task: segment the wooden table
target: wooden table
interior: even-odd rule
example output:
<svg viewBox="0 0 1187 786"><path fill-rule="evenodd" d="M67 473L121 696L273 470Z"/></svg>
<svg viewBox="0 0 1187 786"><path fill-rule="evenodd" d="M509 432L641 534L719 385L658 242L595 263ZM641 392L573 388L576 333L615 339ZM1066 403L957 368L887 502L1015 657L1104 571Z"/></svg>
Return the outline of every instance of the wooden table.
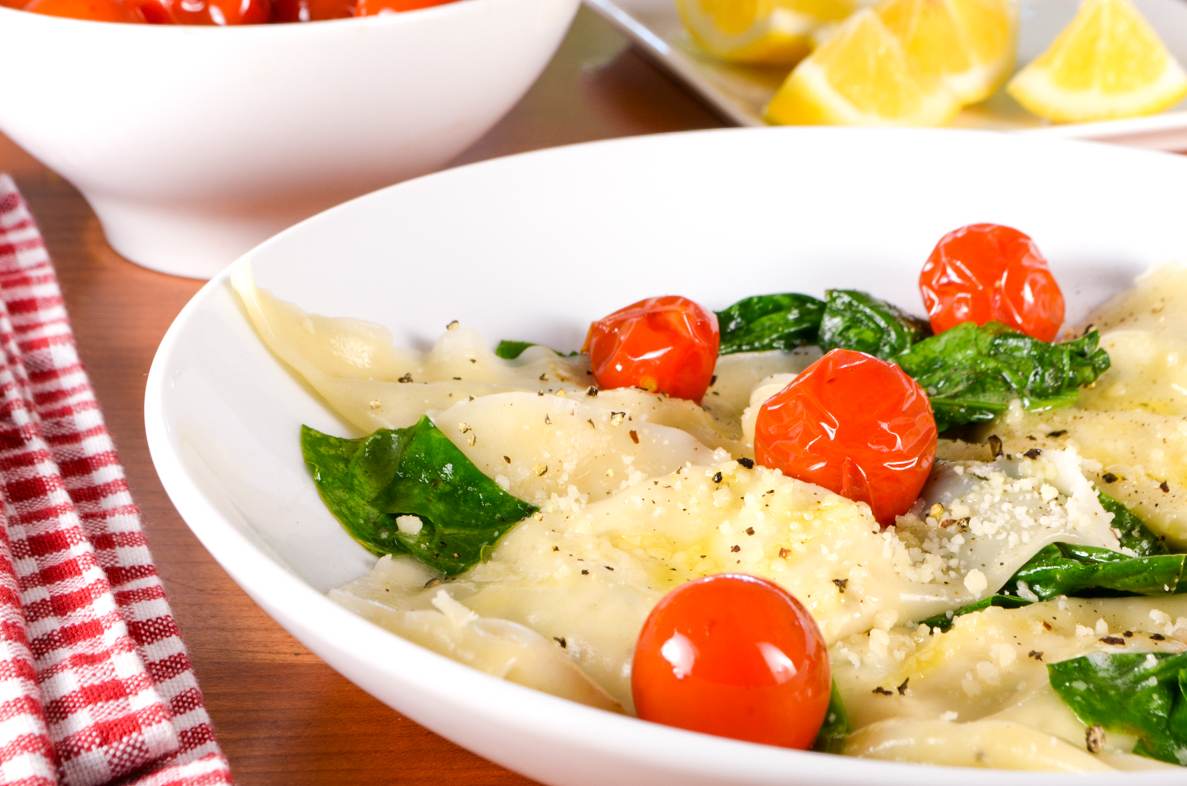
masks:
<svg viewBox="0 0 1187 786"><path fill-rule="evenodd" d="M149 540L192 657L218 735L238 782L244 786L259 784L525 784L530 782L459 748L387 708L331 670L266 616L230 579L199 544L168 501L149 459L144 432L142 405L146 375L159 340L178 311L198 288L200 283L157 274L128 263L109 248L94 215L77 191L0 135L0 170L12 174L30 203L55 260L80 347L143 514ZM630 48L624 39L604 22L584 9L551 66L519 105L460 160L468 162L526 150L604 138L717 126L721 121Z"/></svg>

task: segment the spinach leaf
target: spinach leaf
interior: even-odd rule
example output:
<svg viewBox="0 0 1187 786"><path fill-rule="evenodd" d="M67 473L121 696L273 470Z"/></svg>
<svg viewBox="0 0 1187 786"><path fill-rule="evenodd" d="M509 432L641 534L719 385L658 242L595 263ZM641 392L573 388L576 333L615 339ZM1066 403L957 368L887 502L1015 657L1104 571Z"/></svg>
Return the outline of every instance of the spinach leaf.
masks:
<svg viewBox="0 0 1187 786"><path fill-rule="evenodd" d="M851 349L886 359L892 358L907 350L911 345L929 335L930 329L926 322L908 315L891 304L858 290L828 290L820 324L818 343L824 352L839 348Z"/></svg>
<svg viewBox="0 0 1187 786"><path fill-rule="evenodd" d="M1016 608L1063 595L1074 597L1091 597L1136 595L1151 596L1187 593L1187 554L1162 554L1134 557L1107 549L1058 543L1044 547L1022 566L997 594L964 607L923 620L929 626L947 630L955 617L993 606Z"/></svg>
<svg viewBox="0 0 1187 786"><path fill-rule="evenodd" d="M959 425L992 420L1018 398L1031 411L1074 404L1080 388L1094 381L1110 367L1107 353L1099 347L1099 334L1093 331L1075 340L1061 343L1043 342L994 322L981 326L968 322L929 338L927 324L860 290L828 290L824 303L807 295L788 293L746 298L717 313L721 334L720 354L774 349L787 350L815 342L826 352L839 347L856 350L895 361L927 391L940 431Z"/></svg>
<svg viewBox="0 0 1187 786"><path fill-rule="evenodd" d="M952 625L956 617L994 607L1013 609L1029 605L1033 602L1014 595L999 593L968 605L921 620L921 624L944 631L948 630Z"/></svg>
<svg viewBox="0 0 1187 786"><path fill-rule="evenodd" d="M921 340L893 359L928 392L940 432L957 425L991 420L1006 409L1012 400L1020 399L1026 408L1039 411L1075 403L1080 387L1091 383L1109 368L1109 356L1099 346L1099 334L1094 330L1077 339L1061 343L1046 343L993 322L982 326L964 323L940 334Z"/></svg>
<svg viewBox="0 0 1187 786"><path fill-rule="evenodd" d="M851 732L851 727L840 694L834 681L831 686L830 699L824 720L813 746L813 750L831 753L840 753L846 739Z"/></svg>
<svg viewBox="0 0 1187 786"><path fill-rule="evenodd" d="M925 619L922 623L947 631L955 617L992 607L1016 608L1063 595L1081 597L1139 595L1148 596L1187 593L1187 554L1171 554L1163 541L1151 532L1145 522L1122 504L1102 492L1098 492L1101 503L1114 516L1113 525L1119 532L1122 545L1136 552L1136 557L1107 549L1058 543L1044 547L1022 566L997 594L960 608Z"/></svg>
<svg viewBox="0 0 1187 786"><path fill-rule="evenodd" d="M507 360L515 360L525 351L529 348L535 346L543 346L532 342L517 340L500 340L493 353L498 357ZM552 349L551 351L558 355L566 357L574 357L582 354L578 351L573 351L568 353L564 353L558 350Z"/></svg>
<svg viewBox="0 0 1187 786"><path fill-rule="evenodd" d="M1057 543L1044 547L1015 574L1003 590L1004 594L1018 595L1022 583L1041 601L1063 595L1073 596L1096 595L1159 595L1187 591L1182 577L1187 554L1168 554L1134 557L1102 548Z"/></svg>
<svg viewBox="0 0 1187 786"><path fill-rule="evenodd" d="M528 348L535 345L533 342L514 340L500 340L494 351L496 356L503 359L512 360L517 358Z"/></svg>
<svg viewBox="0 0 1187 786"><path fill-rule="evenodd" d="M498 539L516 523L537 511L535 507L507 493L483 473L425 416L414 425L403 429L382 429L362 439L337 438L303 425L301 432L302 454L324 503L353 538L376 555L406 553L448 577L462 573L485 558ZM398 516L416 516L420 522L419 532L397 527Z"/></svg>
<svg viewBox="0 0 1187 786"><path fill-rule="evenodd" d="M792 293L750 296L717 313L720 333L720 355L763 350L790 350L799 346L815 342L825 304L811 296Z"/></svg>
<svg viewBox="0 0 1187 786"><path fill-rule="evenodd" d="M1118 531L1121 545L1141 556L1147 556L1169 553L1168 549L1163 538L1153 533L1142 519L1117 500L1106 493L1098 491L1098 499L1105 510L1113 515L1113 528Z"/></svg>
<svg viewBox="0 0 1187 786"><path fill-rule="evenodd" d="M1047 668L1050 685L1083 723L1138 736L1139 741L1133 752L1167 762L1187 766L1187 654L1151 653L1097 653L1051 664Z"/></svg>

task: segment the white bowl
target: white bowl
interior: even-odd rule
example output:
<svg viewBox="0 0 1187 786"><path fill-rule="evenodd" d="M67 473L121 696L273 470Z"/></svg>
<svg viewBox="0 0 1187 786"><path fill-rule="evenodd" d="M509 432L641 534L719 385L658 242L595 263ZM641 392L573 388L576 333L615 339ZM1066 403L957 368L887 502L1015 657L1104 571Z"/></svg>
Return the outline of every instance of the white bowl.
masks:
<svg viewBox="0 0 1187 786"><path fill-rule="evenodd" d="M591 316L654 292L682 292L716 308L746 294L857 285L904 305L917 304L916 274L937 238L953 227L980 220L1015 224L1036 237L1060 278L1075 319L1149 265L1187 255L1187 229L1179 196L1187 176L1187 159L1116 147L968 132L773 129L719 131L640 138L539 152L456 169L373 193L294 227L239 259L235 267L253 265L260 285L313 312L367 318L390 326L398 342L427 341L458 317L495 339L511 336L576 347ZM258 341L229 291L224 272L194 297L165 336L150 372L144 407L151 455L169 496L197 536L240 585L291 633L350 679L400 712L486 757L548 784L694 786L865 786L871 783L923 786L1028 786L1048 779L1040 774L908 766L766 747L694 734L592 709L495 679L413 645L333 604L323 592L365 572L373 561L326 512L303 465L297 441L299 423L349 433ZM1126 784L1183 784L1183 771L1123 774ZM1114 784L1118 775L1054 778L1059 784Z"/></svg>
<svg viewBox="0 0 1187 786"><path fill-rule="evenodd" d="M456 3L403 14L310 23L225 28L110 24L49 17L0 7L0 50L10 68L0 83L0 130L78 187L96 212L114 249L139 264L178 275L209 277L252 246L285 227L345 199L441 167L485 133L526 91L555 51L580 0L462 0Z"/></svg>

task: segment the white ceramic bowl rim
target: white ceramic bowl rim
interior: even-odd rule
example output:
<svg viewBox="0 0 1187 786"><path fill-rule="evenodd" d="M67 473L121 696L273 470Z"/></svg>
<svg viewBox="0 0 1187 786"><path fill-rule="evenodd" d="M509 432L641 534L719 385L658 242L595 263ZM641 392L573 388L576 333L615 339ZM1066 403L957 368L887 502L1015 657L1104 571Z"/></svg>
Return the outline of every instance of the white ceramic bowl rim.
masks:
<svg viewBox="0 0 1187 786"><path fill-rule="evenodd" d="M1121 778L1148 786L1182 784L1182 770L1088 774L1020 772L910 764L778 748L685 731L595 709L491 676L408 641L341 607L278 563L275 558L238 531L189 475L170 447L162 405L166 382L162 359L169 356L188 323L211 296L224 286L235 270L249 263L258 250L280 243L298 228L384 192L438 175L427 175L347 201L276 235L233 263L199 290L178 315L161 342L147 379L145 403L146 430L152 461L169 496L191 530L232 576L253 575L252 589L273 604L301 608L302 630L341 630L343 638L360 644L359 656L377 670L390 669L392 661L418 668L422 690L447 703L458 691L482 697L482 706L514 706L518 711L514 722L527 729L532 719L547 718L552 727L584 739L588 745L623 759L623 751L646 750L651 761L661 758L686 771L718 769L727 758L740 780L775 772L811 772L812 783L825 786L868 778L869 783L910 786L945 772L969 785L1032 786L1039 779L1074 779L1075 786L1115 786ZM1165 154L1080 141L1024 139L985 131L821 129L715 129L704 131L652 135L647 138L783 133L852 135L851 144L860 145L865 134L956 135L998 144L1075 146L1148 161ZM627 137L535 151L454 168L451 172L479 168L510 159L566 155L566 151L634 144L637 140ZM516 733L502 715L500 736ZM293 634L307 642L300 629ZM926 139L917 146L927 150Z"/></svg>
<svg viewBox="0 0 1187 786"><path fill-rule="evenodd" d="M0 5L0 24L4 24L6 16L17 15L34 18L38 23L49 25L59 24L71 27L86 25L94 27L110 27L122 30L141 29L152 31L157 35L212 35L216 34L245 36L279 35L299 35L304 33L286 32L293 29L303 30L311 26L331 24L338 26L365 24L384 24L388 25L411 24L421 14L434 14L465 13L461 8L472 3L499 2L503 0L457 0L445 4L401 13L387 13L364 17L354 17L308 22L266 23L222 26L206 25L146 24L121 22L111 22L44 15Z"/></svg>

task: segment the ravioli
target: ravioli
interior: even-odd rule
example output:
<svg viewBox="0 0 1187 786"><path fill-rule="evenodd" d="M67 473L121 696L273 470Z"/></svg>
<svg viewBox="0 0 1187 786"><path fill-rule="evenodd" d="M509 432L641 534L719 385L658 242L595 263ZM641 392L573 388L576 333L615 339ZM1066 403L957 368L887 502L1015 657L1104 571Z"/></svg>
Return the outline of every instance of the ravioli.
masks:
<svg viewBox="0 0 1187 786"><path fill-rule="evenodd" d="M588 393L592 381L586 357L564 357L544 347L530 347L514 360L500 359L478 334L456 322L449 324L442 336L428 352L393 349L389 332L383 327L357 320L311 315L256 288L249 268L242 268L232 277L232 285L253 327L270 350L307 384L344 420L365 434L380 428L408 427L426 413L440 413L457 404L493 394L511 392L579 396ZM741 425L738 421L750 380L758 370L769 371L802 369L810 360L812 352L772 353L750 362L730 361L722 363L707 397L714 405L703 408L695 403L632 389L605 391L601 400L588 402L605 410L626 412L634 418L682 429L708 446L740 450Z"/></svg>
<svg viewBox="0 0 1187 786"><path fill-rule="evenodd" d="M636 637L647 615L666 592L692 579L732 571L767 578L786 588L810 610L829 646L833 673L854 727L843 752L866 757L968 766L1077 771L1161 767L1131 753L1133 740L1113 734L1093 753L1084 748L1086 729L1048 685L1044 663L1096 652L1187 650L1187 597L1059 600L1009 610L996 607L958 617L946 633L918 622L991 596L1045 545L1067 543L1124 551L1097 494L1098 485L1136 510L1172 542L1187 547L1187 364L1187 272L1172 267L1147 276L1135 291L1104 308L1097 321L1114 367L1071 408L1035 414L1016 407L985 430L1004 439L1005 455L982 445L942 440L933 475L916 505L890 528L880 528L866 506L750 462L757 409L820 354L814 349L721 357L703 406L634 389L596 390L586 360L533 346L513 361L497 357L484 338L454 322L427 352L394 349L388 331L367 323L309 315L256 289L248 274L233 280L246 312L263 341L348 424L362 432L407 426L427 415L476 467L506 491L540 508L501 538L486 560L446 583L407 556L382 557L370 573L331 593L337 602L412 641L494 675L606 710L631 713L630 666Z"/></svg>
<svg viewBox="0 0 1187 786"><path fill-rule="evenodd" d="M887 629L988 597L1042 546L1058 541L1117 547L1107 516L1092 497L1065 493L1048 484L1076 458L1067 454L1010 468L983 462L950 466L956 478L973 471L988 480L937 484L936 497L954 508L967 503L976 486L1030 521L1013 529L1028 536L1011 539L1001 523L985 516L945 535L944 543L925 544L919 535L923 520L904 521L901 527L883 530L872 518L868 507L763 467L746 468L734 460L705 465L685 464L669 474L636 480L594 502L578 494L544 496L537 486L520 488L540 500L541 512L506 534L488 560L443 587L452 599L486 619L511 620L566 644L567 651L591 679L624 707L630 707L629 665L634 643L646 615L665 592L694 578L737 571L770 579L789 590L810 610L829 644L870 628ZM381 574L344 590L383 602L391 599L412 609L429 610L440 589L416 590L386 585Z"/></svg>
<svg viewBox="0 0 1187 786"><path fill-rule="evenodd" d="M1102 344L1110 354L1111 368L1096 383L1081 393L1077 407L1045 413L1028 413L1018 407L985 430L1006 440L1007 449L1019 452L1035 447L1072 445L1092 463L1092 478L1106 491L1130 507L1177 548L1187 548L1187 266L1170 266L1154 270L1140 278L1135 288L1111 301L1091 321L1102 333Z"/></svg>
<svg viewBox="0 0 1187 786"><path fill-rule="evenodd" d="M993 608L957 618L949 631L940 633L923 626L859 634L836 644L831 651L834 674L855 731L846 744L846 753L899 760L970 766L1077 771L1158 766L1156 762L1127 755L1133 746L1132 738L1110 732L1100 742L1105 759L1089 755L1083 747L1087 729L1049 687L1045 664L1097 652L1187 652L1187 597L1179 595L1153 601L1146 598L1083 600L1062 598L1012 610Z"/></svg>

